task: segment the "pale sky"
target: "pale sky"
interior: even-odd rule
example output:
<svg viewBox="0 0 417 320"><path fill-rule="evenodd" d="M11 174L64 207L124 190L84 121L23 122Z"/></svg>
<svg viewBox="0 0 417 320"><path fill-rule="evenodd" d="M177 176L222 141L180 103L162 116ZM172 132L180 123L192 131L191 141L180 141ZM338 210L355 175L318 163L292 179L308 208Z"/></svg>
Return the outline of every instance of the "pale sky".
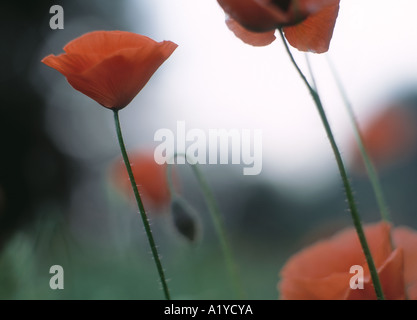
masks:
<svg viewBox="0 0 417 320"><path fill-rule="evenodd" d="M158 125L174 129L177 120L184 120L188 128L211 129L263 129L263 177L290 187L302 187L315 190L317 184L333 183L338 177L330 147L313 102L297 73L291 64L279 38L271 46L256 48L244 44L229 31L224 22L224 13L215 0L130 0L127 6L128 19L135 20L136 10L148 10L147 15L154 24L147 35L159 41L168 39L175 42L180 46L158 72L158 81L151 82L141 94L154 102L158 112ZM342 0L340 10L329 53L340 74L360 121L363 125L380 104L402 85L411 82L417 83L417 26L415 22L416 0L396 0L394 6L391 0ZM351 137L350 124L345 110L333 81L324 55L312 55L311 59L322 98L338 143L347 162L349 158L348 142ZM303 70L307 73L304 54L292 49ZM141 111L136 108L128 108L132 118Z"/></svg>

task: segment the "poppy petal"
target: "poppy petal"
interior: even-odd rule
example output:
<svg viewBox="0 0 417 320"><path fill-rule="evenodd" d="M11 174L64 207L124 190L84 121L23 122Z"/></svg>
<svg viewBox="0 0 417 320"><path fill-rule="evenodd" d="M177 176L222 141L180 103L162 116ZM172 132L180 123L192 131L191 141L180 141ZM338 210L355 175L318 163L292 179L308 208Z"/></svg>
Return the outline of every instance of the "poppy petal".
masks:
<svg viewBox="0 0 417 320"><path fill-rule="evenodd" d="M394 103L378 114L366 125L362 131L362 138L365 145L370 156L378 168L382 168L391 165L412 155L416 148L416 139L417 135L416 124L416 120L413 113L408 112L401 103ZM353 164L354 168L359 172L364 169L361 155L356 143L354 143Z"/></svg>
<svg viewBox="0 0 417 320"><path fill-rule="evenodd" d="M297 1L286 0L279 2L272 0L254 0L265 10L273 17L274 17L276 22L275 27L280 27L286 25L290 25L295 24L304 19L311 13L306 10L305 11Z"/></svg>
<svg viewBox="0 0 417 320"><path fill-rule="evenodd" d="M362 251L358 237L355 230L351 228L338 233L328 240L324 240L304 249L289 260L282 271L283 276L308 277L325 277L332 273L344 272L348 272L352 265L365 265L365 257ZM391 253L390 236L390 224L383 222L376 224L367 226L365 233L376 265L381 266ZM365 275L369 272L366 266Z"/></svg>
<svg viewBox="0 0 417 320"><path fill-rule="evenodd" d="M146 36L124 31L94 31L85 34L71 41L64 46L64 51L68 54L88 55L93 54L99 56L107 56L114 53L118 50L130 48L140 48L154 45L157 42Z"/></svg>
<svg viewBox="0 0 417 320"><path fill-rule="evenodd" d="M254 0L259 4L271 14L276 20L278 26L292 25L297 24L308 16L316 13L321 10L325 7L339 1L340 0Z"/></svg>
<svg viewBox="0 0 417 320"><path fill-rule="evenodd" d="M133 99L149 80L152 75L177 47L175 43L169 41L157 42L145 36L121 31L95 31L84 35L68 43L63 49L67 52L56 57L51 55L41 60L45 64L57 70L67 77L68 82L77 90L85 94L107 108L119 110L123 108Z"/></svg>
<svg viewBox="0 0 417 320"><path fill-rule="evenodd" d="M127 105L147 83L153 74L159 67L175 49L176 45L171 42L163 42L160 46L151 48L147 47L142 49L127 49L121 50L116 54L104 60L92 68L87 70L81 74L71 74L67 75L68 82L76 89L88 96L107 108L114 109L119 109Z"/></svg>
<svg viewBox="0 0 417 320"><path fill-rule="evenodd" d="M315 13L319 11L323 8L329 5L336 4L334 3L339 3L339 0L300 0L296 1L293 1L293 6L296 7L300 8L302 11L307 12L311 14ZM268 1L272 1L274 0L270 0Z"/></svg>
<svg viewBox="0 0 417 320"><path fill-rule="evenodd" d="M270 31L276 29L278 23L275 17L270 14L265 8L253 0L218 0L219 4L227 15L229 17L237 21L240 25L249 30L255 32L261 32Z"/></svg>
<svg viewBox="0 0 417 320"><path fill-rule="evenodd" d="M404 252L404 276L406 288L407 288L408 298L413 300L417 300L417 249L417 232L408 228L404 227L397 227L393 233L393 239L396 246L403 248Z"/></svg>
<svg viewBox="0 0 417 320"><path fill-rule="evenodd" d="M288 41L291 45L301 51L308 51L318 53L323 53L328 51L339 10L339 0L337 0L332 4L325 7L313 14L309 16L302 22L296 25L282 28Z"/></svg>
<svg viewBox="0 0 417 320"><path fill-rule="evenodd" d="M244 43L249 44L253 46L264 46L268 45L273 42L276 38L274 34L275 32L274 30L260 33L256 32L252 32L246 29L233 19L229 18L225 21L228 27L235 35L237 37L243 41Z"/></svg>
<svg viewBox="0 0 417 320"><path fill-rule="evenodd" d="M57 56L49 55L40 61L50 67L55 69L61 73L65 76L69 74L75 73L80 73L97 63L91 59L90 60L91 55L89 56L85 56L77 54L72 55L62 54Z"/></svg>
<svg viewBox="0 0 417 320"><path fill-rule="evenodd" d="M281 294L281 299L286 300L343 300L349 289L349 280L351 276L347 273L334 273L327 277L318 279L314 278L290 277L284 277L279 285L279 291Z"/></svg>
<svg viewBox="0 0 417 320"><path fill-rule="evenodd" d="M405 299L405 293L404 270L404 253L403 248L395 249L387 260L378 270L379 275L383 291L386 299L392 300Z"/></svg>
<svg viewBox="0 0 417 320"><path fill-rule="evenodd" d="M281 280L279 287L282 297L286 299L343 299L349 296L349 282L351 277L350 268L354 265L364 266L364 277L369 279L369 270L356 232L352 227L338 233L328 240L324 240L306 248L289 259L281 271ZM383 222L365 227L365 234L377 268L384 270L386 263L392 255L392 251L390 239L390 224ZM398 270L402 266L397 255L393 259L386 272L386 286L390 286L389 277L391 270ZM401 287L396 287L392 285L395 290L394 297L399 297L398 292L401 292ZM368 281L368 287L373 289L372 284Z"/></svg>
<svg viewBox="0 0 417 320"><path fill-rule="evenodd" d="M378 270L378 273L385 299L392 300L401 300L405 299L404 272L404 258L403 251L401 248L393 251L389 258L385 262ZM365 280L363 289L350 289L346 299L349 300L376 300L376 295L375 290L369 275Z"/></svg>
<svg viewBox="0 0 417 320"><path fill-rule="evenodd" d="M166 173L167 164L160 165L155 161L153 151L140 151L132 152L128 155L130 160L134 177L144 202L145 208L155 213L167 208L171 200ZM111 177L116 187L125 195L129 196L133 203L136 203L127 171L122 159L118 159L111 167Z"/></svg>
<svg viewBox="0 0 417 320"><path fill-rule="evenodd" d="M293 13L291 9L293 6L293 1L289 0L280 1L266 0L253 0L258 4L266 11L268 12L270 16L274 17L275 21L275 28L292 22L294 18L293 17Z"/></svg>

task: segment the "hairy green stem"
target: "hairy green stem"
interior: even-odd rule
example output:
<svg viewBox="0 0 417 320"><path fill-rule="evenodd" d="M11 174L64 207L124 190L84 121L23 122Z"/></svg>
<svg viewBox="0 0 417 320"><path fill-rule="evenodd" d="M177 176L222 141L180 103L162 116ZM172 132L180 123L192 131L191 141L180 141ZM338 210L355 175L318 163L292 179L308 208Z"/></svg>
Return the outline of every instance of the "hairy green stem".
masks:
<svg viewBox="0 0 417 320"><path fill-rule="evenodd" d="M238 274L238 270L226 233L226 228L225 228L221 213L214 196L207 182L197 164L193 162L194 163L190 163L192 170L201 189L213 222L222 249L226 264L238 298L243 299L246 297ZM167 172L169 185L171 194L175 195L174 185L172 181L171 170L169 164ZM186 158L189 156L183 154L176 154L175 157L182 156Z"/></svg>
<svg viewBox="0 0 417 320"><path fill-rule="evenodd" d="M376 295L378 300L383 300L384 296L382 288L375 264L365 235L355 201L353 193L342 158L334 137L320 98L317 92L312 87L297 64L290 50L285 38L283 31L279 29L282 40L292 63L308 89L315 103L322 122L332 148L343 183L352 219L363 251L369 268Z"/></svg>
<svg viewBox="0 0 417 320"><path fill-rule="evenodd" d="M369 177L371 182L372 187L374 192L381 215L382 220L389 222L391 221L390 213L387 205L385 199L384 195L377 171L367 151L363 141L359 126L354 113L353 108L347 96L347 94L339 77L334 66L331 61L329 57L327 57L327 61L330 67L331 71L336 83L344 103L350 119L354 132L357 143Z"/></svg>
<svg viewBox="0 0 417 320"><path fill-rule="evenodd" d="M122 155L129 177L139 210L144 226L145 230L151 250L161 282L166 300L170 300L170 295L167 283L164 272L157 249L152 233L142 200L139 193L135 179L133 174L128 156L126 150L122 135L118 113L118 110L114 110L114 118L117 134L118 140L120 147Z"/></svg>

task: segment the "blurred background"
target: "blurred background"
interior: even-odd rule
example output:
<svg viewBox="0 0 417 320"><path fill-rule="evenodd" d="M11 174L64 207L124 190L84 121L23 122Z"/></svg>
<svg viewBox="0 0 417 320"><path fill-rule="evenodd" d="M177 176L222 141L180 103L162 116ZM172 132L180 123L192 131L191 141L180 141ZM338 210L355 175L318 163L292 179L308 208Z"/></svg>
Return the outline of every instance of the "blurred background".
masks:
<svg viewBox="0 0 417 320"><path fill-rule="evenodd" d="M215 1L170 0L82 1L54 1L40 0L35 3L2 3L0 8L2 45L1 56L1 129L2 152L0 171L0 299L159 299L163 297L140 218L115 169L120 165L120 155L111 112L72 88L61 74L39 62L47 54L59 54L66 43L84 33L95 30L124 30L143 34L158 41L171 40L180 46L161 67L142 91L120 115L127 148L131 153L150 152L155 148L154 135L158 129L169 128L175 133L177 121L185 121L186 129L261 129L263 133L263 169L259 176L243 176L241 165L206 165L200 166L214 193L223 216L247 299L276 299L280 296L276 289L282 264L298 250L351 224L340 179L331 149L312 100L291 64L279 39L267 47L255 48L244 44L226 28L224 13ZM357 149L348 116L331 74L327 59L331 59L349 95L371 156L377 167L394 224L417 228L415 191L417 187L417 112L417 29L413 21L417 3L411 0L398 0L394 7L389 0L342 0L329 54L310 56L314 75L339 146L349 171L360 213L364 222L377 222L380 218L376 202ZM191 243L175 228L167 198L147 202L153 230L174 299L236 299L205 201L189 165L176 165L179 192L197 212L200 227L198 239ZM65 290L50 290L49 267L60 264L65 270ZM49 8L57 3L64 8L64 29L51 30ZM294 49L292 53L307 73L305 55ZM153 175L144 174L139 186L155 179Z"/></svg>

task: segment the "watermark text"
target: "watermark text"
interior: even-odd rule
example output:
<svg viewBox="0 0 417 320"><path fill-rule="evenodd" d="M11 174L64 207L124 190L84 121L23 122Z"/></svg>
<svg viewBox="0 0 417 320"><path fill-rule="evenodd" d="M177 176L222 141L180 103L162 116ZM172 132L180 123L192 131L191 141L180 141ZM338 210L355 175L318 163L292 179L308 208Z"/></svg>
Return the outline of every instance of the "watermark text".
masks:
<svg viewBox="0 0 417 320"><path fill-rule="evenodd" d="M186 161L191 164L224 164L243 165L243 175L259 175L262 170L262 132L259 128L254 130L244 129L240 130L236 129L209 129L207 132L201 129L195 129L186 130L185 121L177 121L176 132L166 128L157 130L154 135L154 141L161 142L155 149L154 154L155 161L159 164L169 163L167 164L185 164ZM185 154L186 158L182 157L174 158L173 154Z"/></svg>

